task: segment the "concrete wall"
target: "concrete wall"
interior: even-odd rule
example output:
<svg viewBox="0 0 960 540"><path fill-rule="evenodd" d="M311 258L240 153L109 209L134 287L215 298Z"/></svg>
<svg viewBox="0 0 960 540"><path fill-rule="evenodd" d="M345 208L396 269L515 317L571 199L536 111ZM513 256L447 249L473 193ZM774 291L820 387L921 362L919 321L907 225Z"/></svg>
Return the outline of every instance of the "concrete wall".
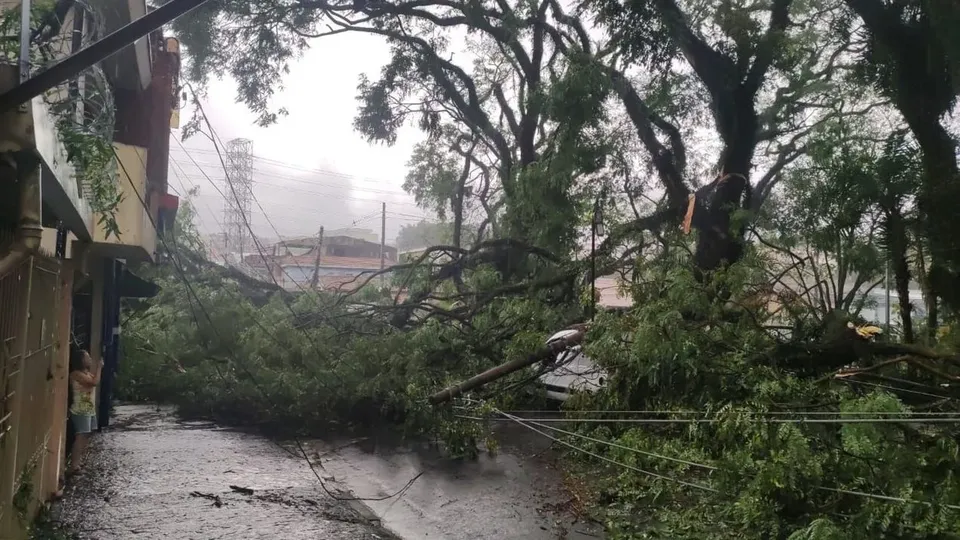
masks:
<svg viewBox="0 0 960 540"><path fill-rule="evenodd" d="M143 204L147 196L147 176L146 165L149 151L141 147L116 143L114 147L119 158L117 166L118 182L118 189L122 197L115 216L120 233L119 238L115 235L107 236L107 231L102 223L95 224L94 239L100 251L106 254L133 260L152 260L156 247L156 234L150 218L156 214L156 200L149 202L150 214L145 211ZM110 249L112 247L126 249Z"/></svg>

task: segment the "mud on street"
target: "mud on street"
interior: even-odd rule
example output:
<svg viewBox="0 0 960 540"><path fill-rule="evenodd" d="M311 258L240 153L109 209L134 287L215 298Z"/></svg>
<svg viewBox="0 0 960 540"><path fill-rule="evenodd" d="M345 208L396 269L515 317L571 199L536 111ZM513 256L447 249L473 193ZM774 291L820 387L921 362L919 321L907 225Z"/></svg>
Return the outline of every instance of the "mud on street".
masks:
<svg viewBox="0 0 960 540"><path fill-rule="evenodd" d="M388 446L368 439L328 443L310 442L308 453L327 487L340 499L385 497L403 489L414 476L423 473L398 496L381 501L339 501L325 492L304 459L267 439L205 423L181 422L169 411L146 406L118 406L115 425L93 439L86 469L69 487L54 513L68 530L83 540L160 539L168 540L321 539L395 540L432 539L576 539L600 537L597 526L579 522L562 509L566 501L560 473L536 459L545 450L528 444L518 445L495 457L485 456L471 462L448 460L417 447Z"/></svg>

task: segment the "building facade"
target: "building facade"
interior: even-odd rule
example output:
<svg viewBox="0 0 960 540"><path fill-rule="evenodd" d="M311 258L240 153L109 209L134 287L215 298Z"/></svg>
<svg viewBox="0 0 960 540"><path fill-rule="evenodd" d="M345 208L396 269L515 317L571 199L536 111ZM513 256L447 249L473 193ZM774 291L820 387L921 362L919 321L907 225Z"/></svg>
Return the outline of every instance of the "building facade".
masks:
<svg viewBox="0 0 960 540"><path fill-rule="evenodd" d="M58 490L71 435L67 419L69 397L69 355L71 346L88 350L95 361L105 363L98 394L101 426L108 426L113 377L119 365L120 297L155 295L156 287L135 276L128 267L133 262L149 262L156 258L158 232L175 217L178 200L167 193L166 176L171 122L176 122L180 65L179 44L156 31L32 100L2 110L0 121L0 378L4 398L0 398L0 538L20 538L35 511ZM0 58L0 97L30 77L29 69L40 62L57 62L143 15L150 9L145 0L101 0L97 2L59 2L38 4L27 21L30 34L5 36L21 42L29 57ZM0 15L20 15L20 1L0 0ZM112 191L113 197L103 197L105 187ZM103 160L91 164L91 155Z"/></svg>
<svg viewBox="0 0 960 540"><path fill-rule="evenodd" d="M351 291L368 281L364 277L397 264L397 249L392 246L382 246L383 260L381 264L381 243L369 240L368 233L347 230L348 234L357 232L357 236L350 236L338 231L331 235L325 235L321 241L319 237L308 237L281 241L270 247L265 258L258 254L245 256L245 263L267 279L275 281L288 291L308 290L315 287L320 290L337 291Z"/></svg>

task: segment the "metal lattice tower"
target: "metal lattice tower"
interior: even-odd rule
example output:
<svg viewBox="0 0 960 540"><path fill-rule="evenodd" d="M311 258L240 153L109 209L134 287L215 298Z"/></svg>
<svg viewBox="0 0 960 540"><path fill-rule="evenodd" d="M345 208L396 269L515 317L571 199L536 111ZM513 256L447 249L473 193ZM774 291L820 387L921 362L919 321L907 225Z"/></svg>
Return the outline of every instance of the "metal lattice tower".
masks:
<svg viewBox="0 0 960 540"><path fill-rule="evenodd" d="M243 255L253 244L247 225L250 221L253 179L253 167L252 140L239 138L228 141L226 147L227 159L226 184L224 193L226 197L224 208L224 227L226 231L226 248L228 253L239 253L242 261Z"/></svg>

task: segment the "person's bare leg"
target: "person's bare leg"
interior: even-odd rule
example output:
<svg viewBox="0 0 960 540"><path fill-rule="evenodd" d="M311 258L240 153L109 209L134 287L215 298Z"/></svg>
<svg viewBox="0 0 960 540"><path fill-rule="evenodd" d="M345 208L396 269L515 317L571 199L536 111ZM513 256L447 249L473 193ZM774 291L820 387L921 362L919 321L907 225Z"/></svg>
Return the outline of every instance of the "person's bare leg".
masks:
<svg viewBox="0 0 960 540"><path fill-rule="evenodd" d="M69 470L71 473L75 473L79 471L86 448L89 436L89 432L82 434L77 434L73 446L71 453Z"/></svg>

